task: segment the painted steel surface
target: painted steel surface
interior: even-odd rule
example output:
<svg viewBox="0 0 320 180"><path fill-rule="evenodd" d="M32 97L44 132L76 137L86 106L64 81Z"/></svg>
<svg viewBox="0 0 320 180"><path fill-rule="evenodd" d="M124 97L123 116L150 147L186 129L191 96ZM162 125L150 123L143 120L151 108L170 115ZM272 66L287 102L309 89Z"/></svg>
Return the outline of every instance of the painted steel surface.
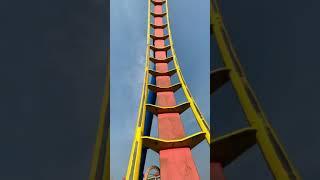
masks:
<svg viewBox="0 0 320 180"><path fill-rule="evenodd" d="M151 112L146 112L145 124L144 131L144 136L150 136L151 129L152 125L153 115ZM141 158L140 166L139 179L142 179L143 177L143 170L145 163L147 152L148 148L146 147L142 147ZM153 92L149 92L148 95L147 103L150 104L155 104L156 98L156 94ZM153 76L151 76L150 84L156 84L156 78ZM155 68L155 66L153 66L153 71Z"/></svg>
<svg viewBox="0 0 320 180"><path fill-rule="evenodd" d="M183 78L173 46L170 28L168 5L167 0L148 0L148 18L147 41L145 77L141 98L136 128L126 175L125 179L130 180L142 179L146 150L147 147L152 149L159 153L160 159L160 173L161 179L194 180L199 179L199 177L196 166L192 157L191 149L204 139L210 142L210 136L209 127L192 97L190 92ZM186 137L180 115L187 108L191 108L194 115L202 131ZM159 138L149 137L150 133L151 123L146 116L150 112L158 117L158 128ZM174 92L181 88L186 96L187 102L177 105ZM151 93L155 93L157 101L157 103L152 103L145 98ZM175 84L171 84L171 76L177 74L179 83ZM155 83L148 83L149 75L156 78ZM169 71L168 64L173 61L174 68ZM155 65L155 69L149 69L150 61ZM163 34L166 27L168 34ZM154 33L150 34L152 28L154 29ZM154 22L150 21L153 16ZM153 51L153 56L149 55ZM171 51L171 56L167 55ZM153 10L151 7L153 4Z"/></svg>

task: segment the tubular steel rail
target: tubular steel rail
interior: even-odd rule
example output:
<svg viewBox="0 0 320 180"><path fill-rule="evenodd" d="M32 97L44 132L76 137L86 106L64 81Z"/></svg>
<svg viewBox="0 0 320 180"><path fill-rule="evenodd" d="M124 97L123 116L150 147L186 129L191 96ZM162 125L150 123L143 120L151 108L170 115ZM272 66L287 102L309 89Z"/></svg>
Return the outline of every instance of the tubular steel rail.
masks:
<svg viewBox="0 0 320 180"><path fill-rule="evenodd" d="M135 136L133 140L127 171L124 179L129 180L135 180L142 179L144 165L142 159L144 159L143 148L147 148L151 149L159 154L160 158L161 179L165 180L169 178L178 180L189 179L200 179L191 153L192 148L205 139L210 144L210 130L204 117L201 113L188 88L182 74L174 48L170 26L168 4L168 0L148 0L148 16L147 39L146 58L144 74L144 79L135 132ZM189 136L185 136L182 123L180 118L180 114L190 107L201 130L202 131ZM159 138L151 137L145 134L146 112L150 112L158 116ZM176 105L174 96L174 92L181 88L188 102ZM150 92L156 93L157 99L157 104L148 104L147 97ZM171 78L175 73L178 77L179 83L171 85ZM148 83L149 75L156 77L156 84ZM174 68L170 70L168 68L169 63L173 61ZM150 61L155 64L155 69L150 69ZM188 172L181 170L187 167L190 168ZM151 16L154 16L154 22L151 22ZM169 51L171 51L171 56L167 56ZM165 27L167 30L167 34L164 34ZM151 28L155 30L151 35ZM149 55L153 51L153 58ZM153 4L153 12L151 10ZM166 23L162 22L166 19ZM165 45L166 39L168 43Z"/></svg>
<svg viewBox="0 0 320 180"><path fill-rule="evenodd" d="M246 77L242 67L233 47L229 36L223 23L217 0L211 0L211 32L214 39L218 46L225 67L211 71L211 94L214 94L222 85L229 81L231 82L239 100L247 120L251 128L245 128L224 136L216 138L211 144L211 168L213 168L213 178L216 180L220 180L224 179L223 168L233 161L245 151L257 143L275 179L280 180L299 180L301 179L288 158L288 156L267 119Z"/></svg>

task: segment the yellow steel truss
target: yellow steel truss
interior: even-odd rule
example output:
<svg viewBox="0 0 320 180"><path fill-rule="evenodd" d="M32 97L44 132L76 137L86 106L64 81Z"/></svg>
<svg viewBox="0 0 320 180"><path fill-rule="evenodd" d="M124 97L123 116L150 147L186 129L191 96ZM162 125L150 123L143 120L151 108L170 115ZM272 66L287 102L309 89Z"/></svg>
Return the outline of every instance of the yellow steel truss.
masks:
<svg viewBox="0 0 320 180"><path fill-rule="evenodd" d="M147 107L150 108L157 108L165 111L166 110L173 111L175 107L159 107L147 104L148 90L148 86L149 73L155 75L160 73L149 69L149 61L156 61L156 59L150 57L150 49L155 47L150 46L150 39L158 39L162 38L150 34L150 27L154 27L156 26L151 24L151 1L153 0L148 0L148 16L147 39L146 57L145 68L145 74L138 114L137 122L135 132L135 136L132 143L132 147L129 160L127 171L125 176L126 180L136 180L139 178L141 157L142 147L145 146L150 148L156 151L167 148L178 147L193 147L205 138L209 144L210 142L210 131L205 119L201 113L188 88L184 80L181 70L179 66L177 57L173 47L173 43L172 36L170 28L169 13L168 8L168 0L161 1L161 5L165 3L166 12L161 15L166 16L167 25L162 26L168 28L168 35L164 35L164 39L169 38L169 45L166 50L171 49L175 69L168 72L168 74L172 75L176 72L182 88L187 100L188 105L190 106L199 126L202 131L181 139L171 141L148 137L143 136L144 132L144 119L145 121ZM169 56L168 61L172 60Z"/></svg>

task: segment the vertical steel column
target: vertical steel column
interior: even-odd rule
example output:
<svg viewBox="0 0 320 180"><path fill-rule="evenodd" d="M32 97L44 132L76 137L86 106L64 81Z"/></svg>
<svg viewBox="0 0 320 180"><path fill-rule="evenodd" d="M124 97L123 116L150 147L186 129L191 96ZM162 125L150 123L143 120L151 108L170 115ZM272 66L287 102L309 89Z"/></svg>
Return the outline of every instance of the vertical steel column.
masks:
<svg viewBox="0 0 320 180"><path fill-rule="evenodd" d="M199 177L196 166L194 162L190 148L173 148L173 149L160 150L160 176L162 180L172 179L179 180L186 180L190 179L194 180L199 179ZM185 137L184 129L179 113L164 113L158 115L158 126L159 138L169 140L176 139L180 139ZM157 92L157 105L166 107L171 106L175 106L176 104L175 96L173 91L167 91L165 92ZM168 87L171 85L171 81L170 76L156 76L156 82L158 87ZM168 63L156 63L156 71L161 72L168 72ZM155 59L166 59L167 55L166 51L158 50L160 51L155 51ZM154 40L154 47L159 48L165 47L165 40ZM158 26L163 26L163 17L154 16L154 24ZM154 14L162 14L163 5L154 5ZM164 29L155 29L155 36L164 36Z"/></svg>

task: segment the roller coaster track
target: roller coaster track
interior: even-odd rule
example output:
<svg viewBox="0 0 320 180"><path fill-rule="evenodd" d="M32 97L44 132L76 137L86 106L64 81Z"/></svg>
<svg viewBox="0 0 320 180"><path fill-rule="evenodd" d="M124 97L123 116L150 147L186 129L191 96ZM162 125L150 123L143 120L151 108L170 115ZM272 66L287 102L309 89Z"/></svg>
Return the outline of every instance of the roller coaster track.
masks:
<svg viewBox="0 0 320 180"><path fill-rule="evenodd" d="M188 88L183 76L174 47L170 26L168 4L168 0L148 0L148 16L147 39L146 58L144 74L144 80L135 131L135 136L133 140L127 171L124 179L129 180L135 180L142 179L147 148L159 153L160 159L160 176L162 180L170 179L181 180L194 179L192 180L200 179L190 150L205 139L210 144L210 130L204 117L201 113ZM187 108L191 108L193 114L201 130L200 132L187 136L185 134L180 116ZM158 126L159 138L150 137L150 131L153 115L158 116ZM177 104L174 93L181 88L187 101L181 104ZM175 84L171 85L171 76L177 75L179 82ZM170 70L168 68L171 61L174 68ZM157 100L157 105L155 102L155 97ZM184 170L188 167L188 171Z"/></svg>

